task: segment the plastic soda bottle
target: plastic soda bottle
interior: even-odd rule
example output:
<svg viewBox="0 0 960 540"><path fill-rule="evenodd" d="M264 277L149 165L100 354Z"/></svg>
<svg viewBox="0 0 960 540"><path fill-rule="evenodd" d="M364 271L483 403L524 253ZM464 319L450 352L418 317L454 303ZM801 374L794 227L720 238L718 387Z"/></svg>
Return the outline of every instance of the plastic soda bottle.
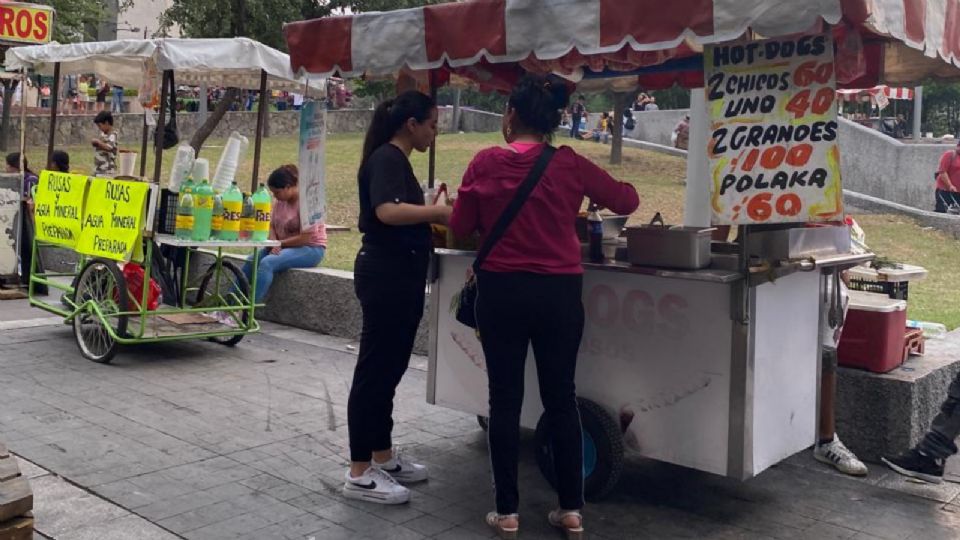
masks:
<svg viewBox="0 0 960 540"><path fill-rule="evenodd" d="M224 218L224 209L221 194L215 194L211 221L211 238L216 239L221 239L222 235Z"/></svg>
<svg viewBox="0 0 960 540"><path fill-rule="evenodd" d="M211 235L212 219L215 192L207 179L203 179L193 190L193 205L194 224L192 238L195 241L208 241Z"/></svg>
<svg viewBox="0 0 960 540"><path fill-rule="evenodd" d="M195 188L195 184L192 177L188 176L186 180L181 184L179 193L183 194L186 193L192 194L192 193Z"/></svg>
<svg viewBox="0 0 960 540"><path fill-rule="evenodd" d="M255 207L251 195L245 192L240 222L240 228L239 239L243 241L247 241L251 239L255 225Z"/></svg>
<svg viewBox="0 0 960 540"><path fill-rule="evenodd" d="M264 241L268 239L269 235L272 206L272 198L270 193L262 183L258 190L252 197L252 201L254 206L255 218L252 240L257 241Z"/></svg>
<svg viewBox="0 0 960 540"><path fill-rule="evenodd" d="M222 240L234 241L238 239L239 235L243 202L243 196L235 181L231 185L222 197L223 209L223 224L220 237Z"/></svg>
<svg viewBox="0 0 960 540"><path fill-rule="evenodd" d="M193 212L194 208L193 198L190 192L183 190L179 194L175 228L175 237L181 239L190 239L194 226L194 216Z"/></svg>
<svg viewBox="0 0 960 540"><path fill-rule="evenodd" d="M596 263L600 263L604 262L603 245L602 246L603 236L603 221L597 205L591 204L589 209L589 213L587 219L588 223L589 245L589 257L591 262Z"/></svg>

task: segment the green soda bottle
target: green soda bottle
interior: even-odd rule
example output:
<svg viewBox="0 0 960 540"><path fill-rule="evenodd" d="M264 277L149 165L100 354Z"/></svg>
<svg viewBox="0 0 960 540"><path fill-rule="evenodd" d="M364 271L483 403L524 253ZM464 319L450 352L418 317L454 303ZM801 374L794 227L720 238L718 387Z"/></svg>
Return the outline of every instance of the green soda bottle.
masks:
<svg viewBox="0 0 960 540"><path fill-rule="evenodd" d="M179 194L175 228L175 237L181 239L190 239L194 228L194 216L193 212L194 208L193 197L189 192L183 191Z"/></svg>
<svg viewBox="0 0 960 540"><path fill-rule="evenodd" d="M180 187L179 194L192 194L195 188L195 184L192 178L188 176L187 178Z"/></svg>
<svg viewBox="0 0 960 540"><path fill-rule="evenodd" d="M194 224L192 238L195 241L205 241L209 240L211 235L212 217L215 193L207 179L203 179L193 190L194 208L193 206Z"/></svg>
<svg viewBox="0 0 960 540"><path fill-rule="evenodd" d="M222 196L223 210L223 224L220 237L223 240L234 241L238 240L243 202L243 196L236 182L232 182L232 184Z"/></svg>
<svg viewBox="0 0 960 540"><path fill-rule="evenodd" d="M255 223L255 210L251 194L247 193L244 193L243 205L241 214L239 240L243 241L247 241L251 240Z"/></svg>
<svg viewBox="0 0 960 540"><path fill-rule="evenodd" d="M224 209L221 194L215 194L214 199L214 203L212 212L211 227L211 238L219 240L222 236L224 217Z"/></svg>
<svg viewBox="0 0 960 540"><path fill-rule="evenodd" d="M252 236L252 240L257 241L265 241L269 238L272 204L272 198L270 193L264 185L260 184L259 188L252 198L255 214L255 222Z"/></svg>

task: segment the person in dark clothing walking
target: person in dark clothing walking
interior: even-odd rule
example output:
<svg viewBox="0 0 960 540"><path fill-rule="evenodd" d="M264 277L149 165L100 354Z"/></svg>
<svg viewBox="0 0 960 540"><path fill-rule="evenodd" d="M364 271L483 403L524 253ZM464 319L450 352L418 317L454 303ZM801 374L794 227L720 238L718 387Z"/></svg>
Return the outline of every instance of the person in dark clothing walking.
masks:
<svg viewBox="0 0 960 540"><path fill-rule="evenodd" d="M412 150L425 151L436 137L438 113L434 100L422 93L411 91L379 104L366 135L358 176L360 209L359 228L363 234L362 245L355 261L355 291L361 305L363 319L359 353L348 402L348 423L351 464L342 490L345 497L383 504L400 504L409 501L409 489L399 484L427 480L427 468L413 462L392 447L391 441L393 400L396 388L408 366L418 326L423 314L427 269L432 247L430 223L446 223L451 211L449 206L425 205L424 194L409 162Z"/></svg>
<svg viewBox="0 0 960 540"><path fill-rule="evenodd" d="M933 420L929 430L915 447L898 456L881 457L882 461L895 471L903 475L938 484L943 480L946 459L958 453L958 448L955 442L960 435L960 374L958 374L949 386L947 398L941 406L940 412Z"/></svg>
<svg viewBox="0 0 960 540"><path fill-rule="evenodd" d="M495 147L481 151L467 168L449 224L456 237L466 237L478 230L483 243L531 171L545 154L546 168L511 224L492 248L478 270L476 316L487 369L489 390L489 443L496 495L496 511L488 514L485 521L503 538L515 538L519 527L518 459L520 414L523 401L525 363L529 345L533 346L540 391L554 452L559 507L548 515L548 521L572 538L582 537L583 475L582 433L575 389L576 362L584 325L582 297L583 274L580 245L575 228L576 216L585 197L620 214L631 214L639 205L638 193L631 185L617 181L599 167L565 146L555 150L547 144L560 122L561 110L568 100L564 84L530 74L521 79L510 94L502 128L508 148Z"/></svg>
<svg viewBox="0 0 960 540"><path fill-rule="evenodd" d="M576 139L580 138L580 128L587 114L587 111L584 104L585 100L583 95L579 95L577 101L571 109L571 126L570 137Z"/></svg>

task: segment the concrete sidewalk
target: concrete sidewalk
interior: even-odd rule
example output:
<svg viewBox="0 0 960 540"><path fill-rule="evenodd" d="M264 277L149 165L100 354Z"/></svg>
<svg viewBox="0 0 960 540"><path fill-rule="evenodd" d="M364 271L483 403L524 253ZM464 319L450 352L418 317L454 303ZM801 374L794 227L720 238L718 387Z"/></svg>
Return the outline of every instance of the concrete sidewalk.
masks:
<svg viewBox="0 0 960 540"><path fill-rule="evenodd" d="M232 349L201 341L127 348L108 366L82 359L69 328L37 311L10 317L15 304L0 303L0 329L0 437L14 453L45 469L34 473L36 484L46 476L78 490L87 507L51 506L58 490L37 490L37 530L45 536L58 539L161 538L230 539L466 539L491 537L481 518L493 505L485 436L472 417L425 404L425 360L417 357L398 392L395 412L397 441L431 467L431 481L415 487L410 505L384 508L342 499L338 494L347 462L346 400L356 354L352 343L272 324ZM631 457L619 486L604 502L588 505L585 515L590 539L622 538L937 539L960 539L960 484L933 486L909 482L873 464L870 477L860 481L832 473L804 452L744 483ZM558 538L544 518L556 499L536 468L529 432L524 439L521 467L521 538ZM145 528L143 533L124 532L133 526Z"/></svg>

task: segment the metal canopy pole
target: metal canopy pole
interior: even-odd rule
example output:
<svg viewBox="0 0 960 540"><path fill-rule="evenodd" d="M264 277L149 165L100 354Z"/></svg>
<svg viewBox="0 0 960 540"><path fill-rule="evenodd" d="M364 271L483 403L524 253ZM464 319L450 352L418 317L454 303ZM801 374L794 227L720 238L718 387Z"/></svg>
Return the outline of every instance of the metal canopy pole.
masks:
<svg viewBox="0 0 960 540"><path fill-rule="evenodd" d="M147 123L147 110L144 110L143 114L142 137L141 145L140 164L139 175L142 180L145 176L146 172L146 164L148 145L148 137L149 127Z"/></svg>
<svg viewBox="0 0 960 540"><path fill-rule="evenodd" d="M54 150L56 129L57 125L57 117L59 101L60 72L61 68L60 61L54 64L53 81L53 86L51 94L51 103L50 122L48 138L47 155L46 163L48 169L52 169L52 155Z"/></svg>
<svg viewBox="0 0 960 540"><path fill-rule="evenodd" d="M164 70L162 78L162 82L159 112L157 123L157 128L155 131L155 161L153 175L153 182L159 184L162 164L163 136L164 131L162 128L165 124L165 116L167 107L168 93L168 89L172 74L171 70Z"/></svg>
<svg viewBox="0 0 960 540"><path fill-rule="evenodd" d="M261 70L260 93L259 98L257 122L256 126L254 159L251 186L251 194L256 190L258 182L263 133L263 128L269 105L267 97L267 86L268 76L266 70Z"/></svg>
<svg viewBox="0 0 960 540"><path fill-rule="evenodd" d="M428 177L428 187L432 189L435 185L436 146L436 138L430 143L429 152ZM433 72L430 72L430 97L436 105L437 95L437 88L434 82Z"/></svg>

